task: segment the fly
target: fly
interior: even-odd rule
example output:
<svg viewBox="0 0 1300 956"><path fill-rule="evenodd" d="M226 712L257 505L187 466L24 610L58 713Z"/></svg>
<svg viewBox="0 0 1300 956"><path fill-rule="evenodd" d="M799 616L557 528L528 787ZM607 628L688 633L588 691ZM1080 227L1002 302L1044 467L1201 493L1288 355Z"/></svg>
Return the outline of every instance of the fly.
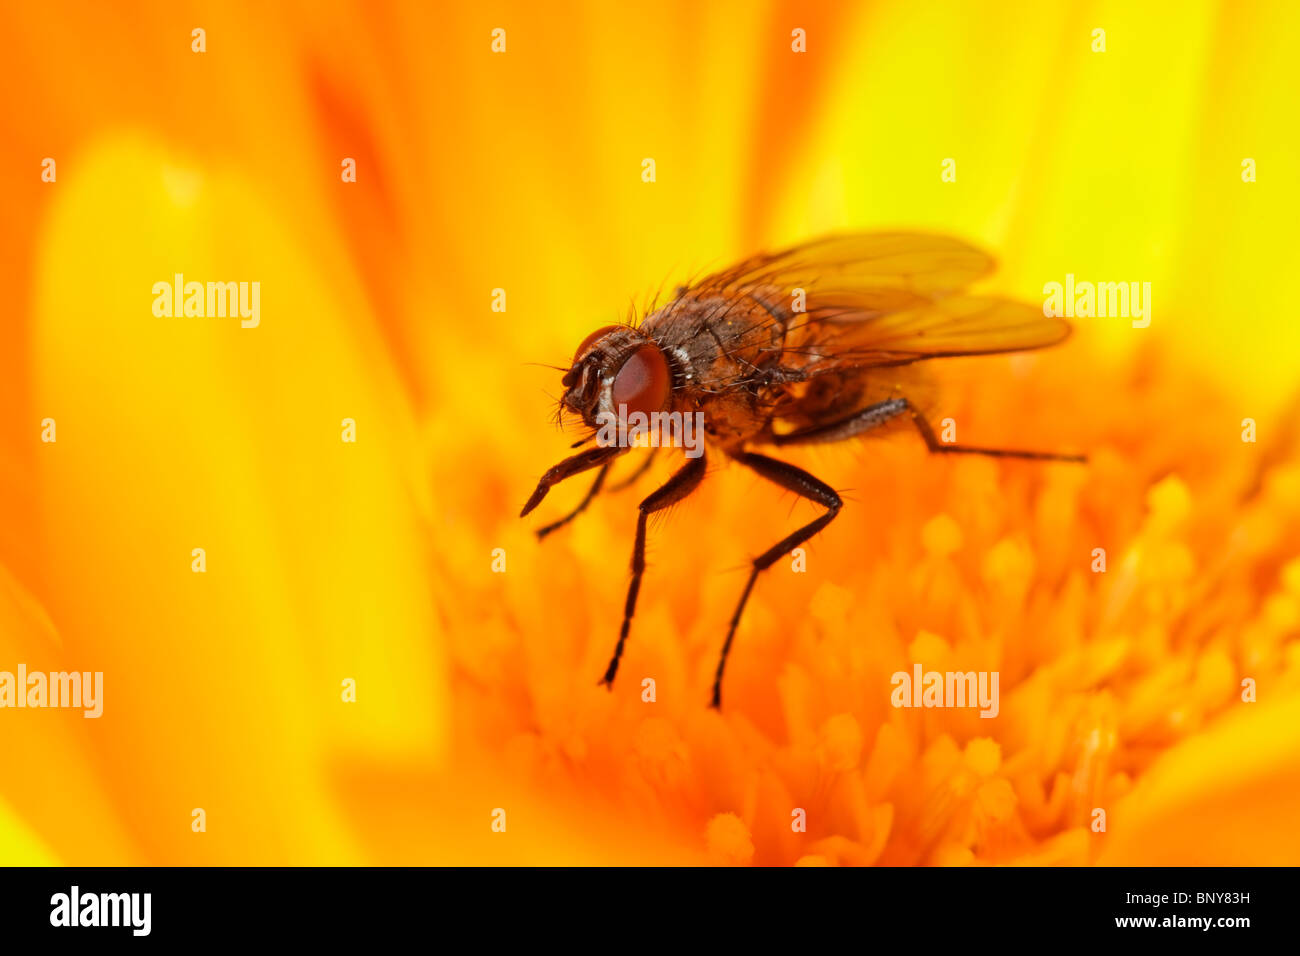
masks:
<svg viewBox="0 0 1300 956"><path fill-rule="evenodd" d="M876 233L829 237L750 259L677 290L673 299L637 324L600 327L580 344L562 381L561 413L577 415L590 433L577 447L606 434L611 420L623 431L634 416L692 415L702 422L708 447L826 510L779 541L756 558L729 625L713 683L711 706L720 707L723 674L739 621L759 574L825 528L841 510L842 500L832 488L805 470L752 449L840 441L897 426L914 428L931 453L961 453L1034 460L1083 462L1084 456L941 443L921 409L930 359L1027 351L1059 344L1071 334L1069 323L1034 306L999 297L968 294L962 290L994 268L989 256L953 238L920 234ZM625 607L618 640L601 683L612 687L630 630L645 568L648 517L687 498L704 479L707 454L697 454L640 503ZM574 511L537 531L541 538L572 520L601 492L613 461L630 450L628 441L602 440L545 471L520 515L531 513L556 483L594 469L595 481ZM650 461L646 461L621 487L642 476Z"/></svg>

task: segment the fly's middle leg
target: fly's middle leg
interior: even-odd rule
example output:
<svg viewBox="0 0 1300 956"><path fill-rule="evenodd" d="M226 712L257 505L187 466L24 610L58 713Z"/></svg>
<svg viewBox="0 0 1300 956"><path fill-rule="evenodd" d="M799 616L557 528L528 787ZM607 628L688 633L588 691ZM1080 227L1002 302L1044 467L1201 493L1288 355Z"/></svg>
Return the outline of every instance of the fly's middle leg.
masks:
<svg viewBox="0 0 1300 956"><path fill-rule="evenodd" d="M842 506L841 498L832 488L810 474L793 465L753 453L739 453L734 458L740 463L750 468L763 477L801 496L826 507L825 513L786 537L753 560L750 576L732 617L717 669L712 693L711 706L720 709L720 690L725 667L737 627L758 575L787 553L819 532L835 518Z"/></svg>
<svg viewBox="0 0 1300 956"><path fill-rule="evenodd" d="M650 515L669 507L685 498L697 488L705 474L705 455L690 459L662 486L642 501L640 505L631 567L632 575L625 604L625 611L616 647L601 683L612 686L630 629L631 621L634 614L641 581L646 565L645 561L647 522Z"/></svg>

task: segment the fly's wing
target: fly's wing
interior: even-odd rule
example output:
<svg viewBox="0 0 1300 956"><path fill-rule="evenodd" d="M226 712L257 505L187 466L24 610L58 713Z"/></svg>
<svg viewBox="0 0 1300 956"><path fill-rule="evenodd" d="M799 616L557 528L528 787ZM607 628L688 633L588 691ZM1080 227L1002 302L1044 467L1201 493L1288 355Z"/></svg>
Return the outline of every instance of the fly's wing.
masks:
<svg viewBox="0 0 1300 956"><path fill-rule="evenodd" d="M959 290L991 271L994 262L985 254L951 237L909 233L869 233L827 237L772 254L757 255L731 268L709 276L692 285L690 292L743 292L756 288L774 287L792 297L794 289L859 293L869 300L879 293L879 305L906 303ZM913 296L899 295L889 296L889 292L912 292Z"/></svg>
<svg viewBox="0 0 1300 956"><path fill-rule="evenodd" d="M931 366L922 359L1015 352L1049 346L1069 336L1069 325L1059 318L1044 316L1040 308L1001 298L953 295L907 310L864 318L862 313L842 304L809 313L807 327L790 329L789 337L810 336L802 345L787 344L783 351L784 367L799 370L799 380L786 385L774 409L772 429L777 434L789 434L841 422L886 399L907 398L913 407L928 415L933 397ZM878 426L874 434L883 435L910 424L904 416Z"/></svg>
<svg viewBox="0 0 1300 956"><path fill-rule="evenodd" d="M1001 298L959 294L967 285L991 271L994 262L985 254L951 237L908 233L873 233L829 237L773 254L754 257L730 269L707 277L684 290L681 298L697 300L749 298L760 304L770 318L760 326L736 328L746 339L779 341L780 363L809 377L847 369L906 364L927 358L1022 351L1056 344L1069 335L1069 324L1060 318L1044 316L1040 308Z"/></svg>
<svg viewBox="0 0 1300 956"><path fill-rule="evenodd" d="M869 314L856 307L850 298L838 298L835 303L810 309L803 323L793 323L788 331L785 362L811 376L837 370L906 364L930 358L1007 353L1043 348L1060 343L1070 335L1070 324L1058 317L1044 315L1041 307L998 297L953 295L891 313Z"/></svg>

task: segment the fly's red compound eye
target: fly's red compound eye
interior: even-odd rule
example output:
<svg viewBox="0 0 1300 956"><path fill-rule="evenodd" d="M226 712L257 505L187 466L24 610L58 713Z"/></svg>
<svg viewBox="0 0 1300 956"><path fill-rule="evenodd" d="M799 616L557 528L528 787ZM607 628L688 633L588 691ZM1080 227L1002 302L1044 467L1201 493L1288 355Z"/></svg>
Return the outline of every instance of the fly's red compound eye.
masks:
<svg viewBox="0 0 1300 956"><path fill-rule="evenodd" d="M598 329L585 338L575 351L572 364L576 364L585 352L599 339L618 328L618 326L609 325Z"/></svg>
<svg viewBox="0 0 1300 956"><path fill-rule="evenodd" d="M660 349L651 342L641 346L627 358L616 375L612 386L612 396L614 407L618 412L625 404L628 413L639 412L647 414L664 410L670 393L670 374L666 360Z"/></svg>

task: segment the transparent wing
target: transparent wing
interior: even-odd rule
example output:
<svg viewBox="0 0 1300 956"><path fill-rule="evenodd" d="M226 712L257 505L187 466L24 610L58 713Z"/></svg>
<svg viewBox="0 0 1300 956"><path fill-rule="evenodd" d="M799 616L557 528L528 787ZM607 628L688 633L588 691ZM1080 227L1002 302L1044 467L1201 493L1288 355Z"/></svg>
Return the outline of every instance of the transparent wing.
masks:
<svg viewBox="0 0 1300 956"><path fill-rule="evenodd" d="M862 368L902 364L929 358L1006 353L1036 349L1058 344L1069 336L1071 328L1063 318L1045 316L1040 307L1003 298L955 295L891 313L871 312L846 299L838 299L835 305L819 306L787 328L786 363L813 376L829 369Z"/></svg>
<svg viewBox="0 0 1300 956"><path fill-rule="evenodd" d="M867 233L827 237L772 254L758 255L691 285L691 292L743 292L758 287L773 287L788 293L795 288L822 293L914 292L915 297L880 295L880 302L906 303L924 297L960 290L992 270L994 260L978 250L952 237L914 233Z"/></svg>
<svg viewBox="0 0 1300 956"><path fill-rule="evenodd" d="M1003 298L962 294L963 288L991 271L994 261L986 254L952 237L912 233L872 233L828 237L772 254L756 256L725 271L713 274L682 290L678 303L741 302L752 299L765 312L762 322L729 324L716 331L729 349L759 348L775 342L783 366L798 368L810 376L832 369L904 364L926 358L1022 351L1056 344L1067 337L1071 328L1062 318L1044 316L1039 308Z"/></svg>

